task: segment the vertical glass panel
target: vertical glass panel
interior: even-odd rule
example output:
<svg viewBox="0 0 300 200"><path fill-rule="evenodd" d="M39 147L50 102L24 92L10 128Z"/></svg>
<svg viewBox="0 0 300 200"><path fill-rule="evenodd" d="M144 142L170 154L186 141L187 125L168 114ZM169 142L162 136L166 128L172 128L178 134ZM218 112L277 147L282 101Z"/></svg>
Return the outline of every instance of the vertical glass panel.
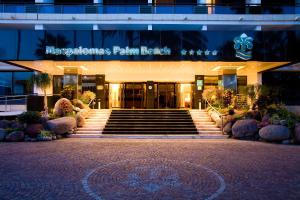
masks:
<svg viewBox="0 0 300 200"><path fill-rule="evenodd" d="M44 59L45 57L45 45L44 47L45 32L43 31L32 31L24 30L20 32L20 54L19 59L22 60L29 60Z"/></svg>
<svg viewBox="0 0 300 200"><path fill-rule="evenodd" d="M223 81L224 89L231 89L236 92L237 90L237 76L235 75L223 75Z"/></svg>
<svg viewBox="0 0 300 200"><path fill-rule="evenodd" d="M191 108L192 106L192 84L180 84L180 95L179 106L182 108Z"/></svg>
<svg viewBox="0 0 300 200"><path fill-rule="evenodd" d="M18 31L12 31L8 30L2 31L1 29L0 33L1 37L0 38L0 57L1 59L12 60L17 59L18 51L17 52L19 42L18 33Z"/></svg>
<svg viewBox="0 0 300 200"><path fill-rule="evenodd" d="M96 76L94 75L83 75L82 78L82 92L87 91L91 91L95 93L96 93Z"/></svg>
<svg viewBox="0 0 300 200"><path fill-rule="evenodd" d="M27 94L31 92L30 86L28 85L28 81L32 75L32 72L14 72L13 79L14 82L13 87L14 85L13 91L14 95L22 95Z"/></svg>
<svg viewBox="0 0 300 200"><path fill-rule="evenodd" d="M12 72L1 72L0 75L0 96L8 95L12 95Z"/></svg>
<svg viewBox="0 0 300 200"><path fill-rule="evenodd" d="M91 31L76 31L76 42L75 46L78 47L87 48L91 48L92 46L92 40L93 32ZM77 60L92 60L93 56L91 55L79 55L75 57L77 57Z"/></svg>
<svg viewBox="0 0 300 200"><path fill-rule="evenodd" d="M121 84L109 84L109 108L120 108L121 106L121 91L122 89Z"/></svg>
<svg viewBox="0 0 300 200"><path fill-rule="evenodd" d="M60 94L61 90L62 92L63 86L63 76L53 76L53 94Z"/></svg>

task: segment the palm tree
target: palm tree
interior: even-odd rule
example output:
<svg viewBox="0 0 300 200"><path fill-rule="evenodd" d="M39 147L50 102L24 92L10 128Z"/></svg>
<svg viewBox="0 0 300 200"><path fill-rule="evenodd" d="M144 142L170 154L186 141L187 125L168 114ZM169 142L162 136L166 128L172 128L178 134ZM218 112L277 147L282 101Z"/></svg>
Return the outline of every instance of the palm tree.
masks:
<svg viewBox="0 0 300 200"><path fill-rule="evenodd" d="M47 97L46 89L51 85L51 81L52 79L50 75L46 73L36 73L38 74L33 74L32 78L31 76L30 82L29 82L31 86L35 86L42 89L44 93L44 116L47 117L48 115Z"/></svg>

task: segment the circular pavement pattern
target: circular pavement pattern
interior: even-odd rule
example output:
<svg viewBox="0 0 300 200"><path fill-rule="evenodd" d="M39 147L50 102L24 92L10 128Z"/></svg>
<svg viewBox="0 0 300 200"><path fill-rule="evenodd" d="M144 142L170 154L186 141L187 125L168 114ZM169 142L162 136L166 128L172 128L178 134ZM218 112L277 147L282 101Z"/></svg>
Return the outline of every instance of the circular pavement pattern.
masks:
<svg viewBox="0 0 300 200"><path fill-rule="evenodd" d="M115 162L100 166L88 172L82 180L84 190L92 197L97 200L120 199L161 199L165 200L172 199L202 199L209 200L216 199L225 189L225 181L218 173L204 166L194 164L189 162L163 159L140 159L138 160L127 160Z"/></svg>

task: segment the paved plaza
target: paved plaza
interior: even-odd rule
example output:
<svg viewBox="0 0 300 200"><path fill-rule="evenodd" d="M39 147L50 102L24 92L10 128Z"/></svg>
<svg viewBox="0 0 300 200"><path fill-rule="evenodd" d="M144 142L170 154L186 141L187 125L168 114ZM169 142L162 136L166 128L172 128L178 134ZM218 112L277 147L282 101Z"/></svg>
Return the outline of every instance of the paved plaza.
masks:
<svg viewBox="0 0 300 200"><path fill-rule="evenodd" d="M189 199L260 200L287 200L300 199L300 146L293 146L246 141L228 140L205 140L193 139L187 140L165 139L81 139L72 138L49 142L29 143L0 143L0 200L39 200L43 199L52 200L56 199L63 200L80 200L140 199L164 199L168 200L175 199Z"/></svg>

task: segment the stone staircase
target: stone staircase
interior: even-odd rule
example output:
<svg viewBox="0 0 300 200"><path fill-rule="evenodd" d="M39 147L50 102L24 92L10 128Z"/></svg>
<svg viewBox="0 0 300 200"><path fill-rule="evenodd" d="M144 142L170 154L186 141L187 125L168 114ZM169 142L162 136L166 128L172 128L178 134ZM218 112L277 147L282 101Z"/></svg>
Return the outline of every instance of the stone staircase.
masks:
<svg viewBox="0 0 300 200"><path fill-rule="evenodd" d="M97 109L93 109L90 113L89 117L87 118L85 123L84 126L77 129L76 134L75 134L70 137L77 137L81 138L82 137L91 138L96 137L100 137L108 119L110 117L111 111L112 110L106 109L100 109L102 110Z"/></svg>
<svg viewBox="0 0 300 200"><path fill-rule="evenodd" d="M205 110L204 110L192 109L194 110L189 110L191 116L199 134L202 135L212 135L210 136L217 135L222 135L222 132L220 128L216 126L215 121L214 123L208 114L209 113Z"/></svg>
<svg viewBox="0 0 300 200"><path fill-rule="evenodd" d="M211 119L205 110L186 110L164 109L160 110L140 109L133 110L129 109L111 110L92 110L84 126L78 129L76 133L71 136L77 138L159 138L193 138L216 139L225 138L221 131Z"/></svg>
<svg viewBox="0 0 300 200"><path fill-rule="evenodd" d="M185 135L189 135L198 134L196 128L190 115L188 110L164 109L137 109L133 110L127 109L120 110L113 110L102 133L105 134L117 134L119 135L124 134L133 135L131 134L142 135L172 135L176 134Z"/></svg>

